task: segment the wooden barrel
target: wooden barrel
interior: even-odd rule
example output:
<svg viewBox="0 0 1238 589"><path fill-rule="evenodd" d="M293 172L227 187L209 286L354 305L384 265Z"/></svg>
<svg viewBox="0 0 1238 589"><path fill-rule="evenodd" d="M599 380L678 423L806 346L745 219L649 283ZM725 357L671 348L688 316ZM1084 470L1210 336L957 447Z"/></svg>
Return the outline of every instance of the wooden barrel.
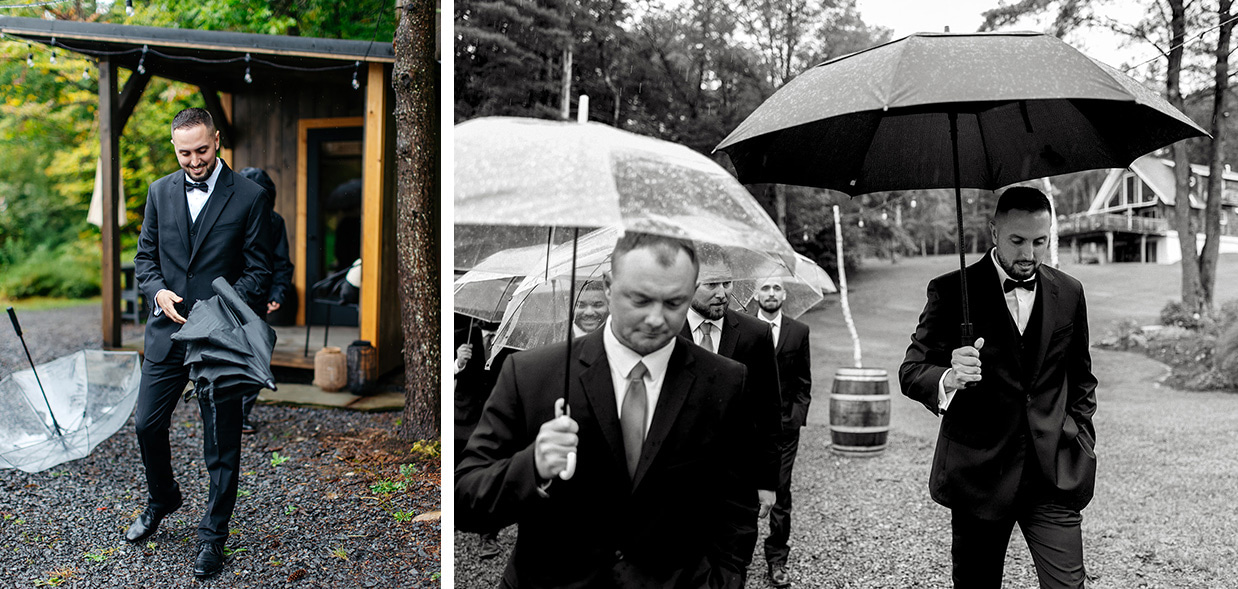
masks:
<svg viewBox="0 0 1238 589"><path fill-rule="evenodd" d="M839 368L835 375L830 400L830 422L832 449L836 453L853 456L874 456L886 448L889 429L891 400L888 387L889 376L886 370L865 368Z"/></svg>

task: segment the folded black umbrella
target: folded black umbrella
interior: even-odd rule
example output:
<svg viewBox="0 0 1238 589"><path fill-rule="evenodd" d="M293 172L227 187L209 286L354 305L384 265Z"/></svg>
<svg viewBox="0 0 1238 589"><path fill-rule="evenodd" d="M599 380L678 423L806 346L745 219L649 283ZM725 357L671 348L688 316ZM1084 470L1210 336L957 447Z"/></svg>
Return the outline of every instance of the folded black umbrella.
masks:
<svg viewBox="0 0 1238 589"><path fill-rule="evenodd" d="M209 396L214 401L239 395L252 386L264 386L274 391L276 387L270 368L271 355L276 339L275 331L247 305L225 279L221 277L212 281L212 288L218 295L195 304L186 322L171 339L186 342L185 365L190 366L190 378L195 384L196 394Z"/></svg>

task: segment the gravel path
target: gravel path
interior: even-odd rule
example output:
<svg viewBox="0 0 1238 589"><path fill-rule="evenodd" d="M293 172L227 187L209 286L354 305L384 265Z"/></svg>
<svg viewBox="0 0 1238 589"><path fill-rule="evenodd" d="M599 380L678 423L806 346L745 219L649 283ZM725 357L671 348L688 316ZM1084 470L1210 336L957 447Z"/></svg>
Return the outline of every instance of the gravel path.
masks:
<svg viewBox="0 0 1238 589"><path fill-rule="evenodd" d="M221 574L202 583L191 576L197 525L205 507L208 481L201 454L202 427L195 401L178 405L171 430L173 466L185 496L185 505L165 521L150 539L134 546L122 540L125 529L145 504L144 479L132 421L87 457L35 474L0 469L0 587L276 587L369 588L437 587L440 568L440 487L438 458L389 437L398 413L368 414L336 410L259 406L253 411L260 432L244 437L240 499L231 524L230 559ZM21 320L37 362L99 343L97 308L91 328L83 331L88 308L23 313ZM10 330L0 340L0 369L20 369L25 360Z"/></svg>

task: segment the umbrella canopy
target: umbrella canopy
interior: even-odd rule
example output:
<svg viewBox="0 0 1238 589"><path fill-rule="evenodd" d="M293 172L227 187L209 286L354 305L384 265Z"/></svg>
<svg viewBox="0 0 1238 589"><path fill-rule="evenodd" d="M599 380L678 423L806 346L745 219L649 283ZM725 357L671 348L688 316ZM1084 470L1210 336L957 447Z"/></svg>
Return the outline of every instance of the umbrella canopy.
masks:
<svg viewBox="0 0 1238 589"><path fill-rule="evenodd" d="M759 305L760 288L769 277L776 276L782 279L783 287L787 295L781 309L783 313L792 318L797 318L824 300L824 294L838 292L837 288L827 273L811 259L797 253L797 264L793 272L783 267L768 276L754 279L744 279L736 281L735 292L751 293L746 298L735 297L743 303L743 310L755 313Z"/></svg>
<svg viewBox="0 0 1238 589"><path fill-rule="evenodd" d="M744 183L774 182L832 189L852 195L903 189L954 188L960 269L964 268L961 187L992 190L1026 180L1088 169L1125 167L1142 154L1186 138L1208 134L1150 90L1124 74L1086 56L1054 37L1037 33L918 34L826 62L801 74L767 99L717 147L729 155ZM965 273L960 272L964 345L972 344Z"/></svg>
<svg viewBox="0 0 1238 589"><path fill-rule="evenodd" d="M197 389L218 398L243 392L241 385L262 386L275 390L275 383L270 368L270 361L276 338L275 331L253 312L224 278L220 276L211 283L216 296L196 303L191 311L186 323L172 336L173 340L186 342L185 365L190 366L190 377Z"/></svg>
<svg viewBox="0 0 1238 589"><path fill-rule="evenodd" d="M29 369L16 372L0 381L0 468L16 468L29 473L39 472L64 462L87 456L97 445L120 429L129 418L137 398L141 375L141 361L137 352L112 352L85 350L37 366L38 379L47 392L46 401L35 376L37 372ZM62 432L56 434L52 416Z"/></svg>
<svg viewBox="0 0 1238 589"><path fill-rule="evenodd" d="M547 245L533 245L503 250L489 256L454 281L453 304L455 312L487 322L495 322L501 318L512 294L526 274L537 270L540 263L544 266L548 249Z"/></svg>
<svg viewBox="0 0 1238 589"><path fill-rule="evenodd" d="M624 230L616 225L589 232L578 239L575 254L570 243L554 247L549 254L549 261L540 260L515 289L502 317L491 351L491 360L501 348L527 349L562 340L568 336L569 324L563 319L573 314L575 305L569 300L570 292L578 292L591 285L600 286L604 273L610 270L613 249ZM732 297L736 302L750 300L764 278L774 275L792 278L794 274L781 257L772 253L707 243L697 243L697 254L701 266L700 281L728 279L734 283ZM812 303L819 301L821 296L818 288ZM575 289L569 289L574 269Z"/></svg>
<svg viewBox="0 0 1238 589"><path fill-rule="evenodd" d="M1126 75L1083 54L1057 38L1036 32L957 34L920 33L823 63L804 72L768 98L717 147L729 154L743 183L775 182L832 189L852 195L904 189L950 188L956 185L950 121L952 112L957 118L958 186L992 190L1026 180L1089 169L1125 167L1139 156L1182 139L1207 135L1201 128L1151 90Z"/></svg>
<svg viewBox="0 0 1238 589"><path fill-rule="evenodd" d="M607 125L504 117L486 117L463 122L455 127L455 176L454 217L457 225L489 225L594 228L616 225L629 230L777 253L794 265L794 252L772 220L739 182L716 162L684 146L615 129Z"/></svg>

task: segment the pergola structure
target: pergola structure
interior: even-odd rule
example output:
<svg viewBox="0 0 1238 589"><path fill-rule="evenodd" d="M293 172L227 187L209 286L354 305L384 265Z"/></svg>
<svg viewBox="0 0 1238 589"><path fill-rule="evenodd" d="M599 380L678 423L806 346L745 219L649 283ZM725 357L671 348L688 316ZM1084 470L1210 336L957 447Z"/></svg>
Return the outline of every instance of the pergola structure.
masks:
<svg viewBox="0 0 1238 589"><path fill-rule="evenodd" d="M121 188L119 178L119 138L153 75L197 86L221 133L222 155L234 170L247 166L261 167L270 174L278 186L275 207L286 219L295 272L294 283L299 301L296 322L305 324L307 303L307 260L323 247L310 223L316 218L316 172L309 166L316 146L306 141L315 131L343 129L361 136L361 202L360 241L362 284L358 317L360 338L371 341L377 350L380 373L400 364L402 351L395 251L395 120L391 80L394 51L391 43L297 37L8 17L1 17L0 33L97 59L103 199L102 254L103 346L121 347L120 270L117 206ZM133 72L121 88L118 67Z"/></svg>

